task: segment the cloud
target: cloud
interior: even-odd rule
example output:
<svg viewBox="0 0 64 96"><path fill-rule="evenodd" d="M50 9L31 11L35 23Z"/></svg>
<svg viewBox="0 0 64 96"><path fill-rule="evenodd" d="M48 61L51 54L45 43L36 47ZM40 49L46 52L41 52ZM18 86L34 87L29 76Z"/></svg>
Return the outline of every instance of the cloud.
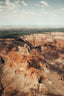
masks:
<svg viewBox="0 0 64 96"><path fill-rule="evenodd" d="M40 3L47 7L48 7L48 3L45 1L40 1Z"/></svg>
<svg viewBox="0 0 64 96"><path fill-rule="evenodd" d="M0 5L1 4L4 2L0 1Z"/></svg>
<svg viewBox="0 0 64 96"><path fill-rule="evenodd" d="M23 0L22 3L26 8L27 4L27 2L26 4Z"/></svg>
<svg viewBox="0 0 64 96"><path fill-rule="evenodd" d="M44 10L45 8L49 6L47 2L45 1L41 1L33 5L41 8L40 9L40 10Z"/></svg>
<svg viewBox="0 0 64 96"><path fill-rule="evenodd" d="M43 14L48 14L48 11L44 11L46 10L39 12L42 14L45 13Z"/></svg>
<svg viewBox="0 0 64 96"><path fill-rule="evenodd" d="M19 13L20 15L19 16L23 18L25 17L26 18L34 18L37 17L35 18L42 16L41 14L36 12L30 11L26 10L28 11L23 10Z"/></svg>
<svg viewBox="0 0 64 96"><path fill-rule="evenodd" d="M21 14L25 15L29 15L27 16L32 15L36 14L36 13L32 11L28 11L22 10L20 14L23 15Z"/></svg>
<svg viewBox="0 0 64 96"><path fill-rule="evenodd" d="M20 7L19 2L20 1L16 1L12 2L9 0L7 0L5 1L6 7L8 10L15 10Z"/></svg>
<svg viewBox="0 0 64 96"><path fill-rule="evenodd" d="M55 14L58 15L63 15L64 13L64 8L57 8L59 9L54 9L53 12L54 16Z"/></svg>
<svg viewBox="0 0 64 96"><path fill-rule="evenodd" d="M0 4L0 17L2 15L3 16L5 13L6 15L12 15L12 14L16 14L16 12L17 12L20 6L20 0L16 1L14 0L14 2L11 1L11 0L5 0L5 2L0 2L3 3L3 4ZM4 5L3 5L4 4ZM5 11L4 11L5 10Z"/></svg>
<svg viewBox="0 0 64 96"><path fill-rule="evenodd" d="M4 6L0 5L0 10L2 10L6 8L6 6Z"/></svg>
<svg viewBox="0 0 64 96"><path fill-rule="evenodd" d="M34 4L34 6L40 6L40 4Z"/></svg>
<svg viewBox="0 0 64 96"><path fill-rule="evenodd" d="M41 8L40 13L41 15L45 14L44 15L49 13L47 9L43 8Z"/></svg>
<svg viewBox="0 0 64 96"><path fill-rule="evenodd" d="M40 6L43 8L44 8L44 5Z"/></svg>
<svg viewBox="0 0 64 96"><path fill-rule="evenodd" d="M0 9L0 12L2 12L2 9Z"/></svg>

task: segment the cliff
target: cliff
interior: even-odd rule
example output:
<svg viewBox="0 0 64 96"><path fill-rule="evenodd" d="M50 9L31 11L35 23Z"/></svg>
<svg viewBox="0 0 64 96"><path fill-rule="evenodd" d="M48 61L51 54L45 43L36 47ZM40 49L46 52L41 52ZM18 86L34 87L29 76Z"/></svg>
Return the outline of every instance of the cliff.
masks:
<svg viewBox="0 0 64 96"><path fill-rule="evenodd" d="M0 96L64 96L64 33L51 33L47 34L37 34L24 36L14 39L0 39Z"/></svg>

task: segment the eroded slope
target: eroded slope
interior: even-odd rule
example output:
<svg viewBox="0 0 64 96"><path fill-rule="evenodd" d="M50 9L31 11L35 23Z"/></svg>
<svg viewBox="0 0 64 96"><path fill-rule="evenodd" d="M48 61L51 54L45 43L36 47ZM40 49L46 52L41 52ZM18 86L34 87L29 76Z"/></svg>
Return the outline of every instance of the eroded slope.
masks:
<svg viewBox="0 0 64 96"><path fill-rule="evenodd" d="M54 33L50 34L37 34L28 36L24 36L16 39L0 39L0 96L64 96L64 34L62 33Z"/></svg>

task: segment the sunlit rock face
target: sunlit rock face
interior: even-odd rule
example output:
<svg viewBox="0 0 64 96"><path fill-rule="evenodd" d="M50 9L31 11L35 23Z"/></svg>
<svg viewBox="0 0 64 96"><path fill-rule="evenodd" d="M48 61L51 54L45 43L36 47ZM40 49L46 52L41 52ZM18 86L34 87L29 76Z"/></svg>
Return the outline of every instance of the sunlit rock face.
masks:
<svg viewBox="0 0 64 96"><path fill-rule="evenodd" d="M47 34L37 34L26 36L20 37L16 39L1 39L0 42L0 96L64 96L64 37L63 39L64 35L63 33L51 33ZM61 37L63 38L60 38Z"/></svg>

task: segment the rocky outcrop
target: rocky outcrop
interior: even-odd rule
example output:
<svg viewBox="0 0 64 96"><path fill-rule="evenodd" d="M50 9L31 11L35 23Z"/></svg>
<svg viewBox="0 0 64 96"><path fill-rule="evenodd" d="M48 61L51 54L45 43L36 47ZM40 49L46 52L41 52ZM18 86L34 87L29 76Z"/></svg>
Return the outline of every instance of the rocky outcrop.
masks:
<svg viewBox="0 0 64 96"><path fill-rule="evenodd" d="M54 34L56 35L52 34L37 34L26 36L20 37L16 39L1 39L0 42L0 96L64 96L64 42L63 38L62 38L58 39L58 36L60 37L60 35L63 37L63 35L58 33L58 35L57 37L57 33Z"/></svg>

